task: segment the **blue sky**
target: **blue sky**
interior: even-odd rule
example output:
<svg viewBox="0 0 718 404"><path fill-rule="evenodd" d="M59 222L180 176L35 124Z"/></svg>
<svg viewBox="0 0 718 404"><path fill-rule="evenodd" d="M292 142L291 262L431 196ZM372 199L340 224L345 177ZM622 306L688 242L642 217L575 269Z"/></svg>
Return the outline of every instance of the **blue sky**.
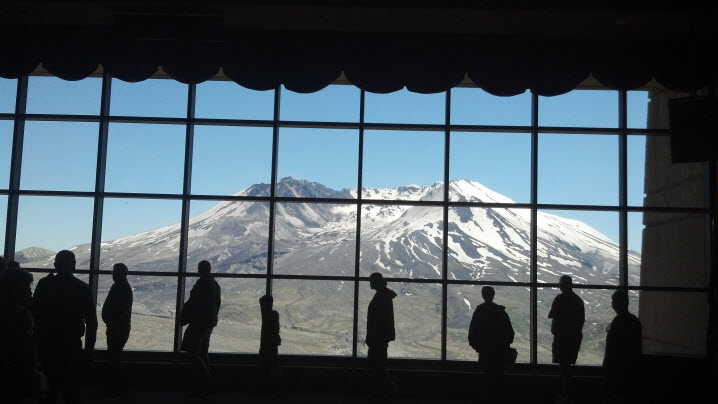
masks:
<svg viewBox="0 0 718 404"><path fill-rule="evenodd" d="M618 204L618 138L614 135L578 136L544 133L539 135L539 203L614 205ZM181 125L111 123L109 133L106 191L128 192L182 193L185 127ZM222 127L196 126L192 181L194 194L231 195L255 183L270 182L272 130L266 127ZM88 191L94 190L98 123L28 122L26 127L21 186L25 189ZM518 202L530 202L530 134L521 133L472 133L452 132L450 178L476 180ZM364 140L364 187L385 187L409 184L429 185L443 179L444 132L366 130ZM358 160L358 130L280 128L278 177L290 176L320 182L335 189L356 187ZM90 241L92 200L83 198L22 197L20 207L17 249L38 245L55 250ZM540 126L618 127L618 92L585 90L539 99ZM171 80L150 80L136 84L112 80L111 115L182 117L187 113L187 86ZM100 107L101 80L95 77L72 83L51 77L30 77L27 113L78 114L97 115ZM530 125L531 94L527 93L508 98L496 97L474 88L452 89L451 110L452 124ZM272 120L274 91L257 92L245 89L232 82L210 82L197 85L196 117ZM298 94L282 90L280 108L281 120L359 122L360 91L355 86L337 85L312 94ZM403 90L390 94L365 94L365 122L444 124L446 94L419 95ZM110 239L180 221L179 202L123 199L106 202L103 239ZM641 206L645 142L642 137L629 138L629 204ZM583 220L617 241L618 237L618 215L613 213L562 211L562 215ZM0 189L7 185L12 121L0 121ZM629 93L629 127L646 128L647 92ZM14 111L14 80L0 80L0 113ZM631 232L631 247L640 246L640 230ZM0 225L4 226L5 197L0 196ZM640 229L640 215L631 215L630 226ZM210 204L198 202L192 209L193 215Z"/></svg>

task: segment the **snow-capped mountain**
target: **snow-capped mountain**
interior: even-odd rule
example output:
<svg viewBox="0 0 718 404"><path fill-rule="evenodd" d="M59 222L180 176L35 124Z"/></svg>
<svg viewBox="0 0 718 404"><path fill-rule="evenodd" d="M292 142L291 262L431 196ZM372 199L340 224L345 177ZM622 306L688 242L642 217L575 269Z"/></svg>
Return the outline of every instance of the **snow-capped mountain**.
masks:
<svg viewBox="0 0 718 404"><path fill-rule="evenodd" d="M358 213L356 204L279 202L275 206L273 265L275 274L332 275L353 276L355 272L357 219L360 214L360 274L365 277L376 270L394 278L441 279L444 207L438 206L380 203L376 200L442 201L444 194L443 183L430 186L409 185L393 188L363 189L363 203ZM449 213L447 267L450 280L530 281L531 209L488 207L451 207ZM353 282L335 281L278 280L272 283L276 309L280 312L284 353L351 355L352 349L353 299L359 298L358 350L364 352L362 323L371 292L364 281L359 286L359 296L354 296ZM193 273L199 260L208 259L217 273L266 273L270 207L268 202L224 201L188 221L187 266ZM619 245L585 223L538 211L537 220L538 282L557 282L559 274L570 273L576 283L617 284L618 278ZM442 287L437 284L414 282L389 285L400 295L395 304L397 340L390 345L390 356L434 358L440 356ZM173 334L177 288L176 277L133 276L130 282L135 292L133 316L134 349L168 349ZM101 243L100 268L109 271L115 262L124 262L131 270L176 272L179 260L180 224L175 224ZM265 293L263 279L232 279L221 279L223 303L218 330L213 336L213 344L232 352L241 348L252 352L259 332L258 297ZM479 287L449 284L447 296L447 349L456 357L476 360L464 337L474 308L481 302ZM594 364L601 362L606 326L612 317L609 291L578 289L578 293L586 303L587 320L580 360ZM497 302L506 305L516 332L515 345L526 356L530 342L529 292L526 287L497 287ZM333 190L323 185L287 177L277 182L277 196L356 199L356 190ZM448 183L450 200L495 203L513 203L510 199L472 181L458 180ZM536 300L539 309L537 346L540 360L550 360L550 327L546 315L555 291L540 287ZM37 248L15 253L25 267L52 267L53 252ZM89 267L90 249L89 243L71 248L76 254L79 269ZM236 194L246 196L269 196L269 184L256 184ZM631 251L629 257L629 275L637 277L641 256ZM98 305L112 282L109 276L100 276ZM188 278L187 289L195 282Z"/></svg>
<svg viewBox="0 0 718 404"><path fill-rule="evenodd" d="M443 183L430 186L411 185L381 189L367 188L363 190L364 201L361 210L361 249L360 268L363 275L378 271L400 277L421 278L439 278L442 272L443 207L382 204L371 201L394 199L425 201L439 201L444 197ZM452 279L468 279L500 281L529 281L530 209L462 207L452 207L449 212L448 257L448 276ZM351 204L282 202L276 204L274 256L275 273L327 275L354 275L357 206ZM210 260L216 272L253 273L266 270L269 220L269 204L265 202L229 201L222 202L200 215L189 220L188 265L190 271L202 259ZM618 278L619 244L584 223L538 211L537 245L539 281L552 282L562 273L569 273L579 282L615 284ZM181 225L175 224L101 243L101 269L110 269L114 262L124 262L133 270L156 271L177 271ZM277 182L277 196L355 199L356 191L334 190L317 183L286 177ZM476 182L456 179L448 184L450 200L495 203L513 203L510 199ZM269 184L256 184L236 194L243 196L269 195ZM89 260L89 244L73 247L80 267ZM637 275L640 255L629 252L629 274ZM45 266L52 262L52 256L42 255L32 265Z"/></svg>

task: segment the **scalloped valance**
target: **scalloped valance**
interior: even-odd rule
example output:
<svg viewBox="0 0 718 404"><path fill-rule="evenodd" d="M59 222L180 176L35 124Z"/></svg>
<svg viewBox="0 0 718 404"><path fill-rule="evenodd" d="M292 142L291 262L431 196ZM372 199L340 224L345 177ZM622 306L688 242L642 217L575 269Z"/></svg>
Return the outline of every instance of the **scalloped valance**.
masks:
<svg viewBox="0 0 718 404"><path fill-rule="evenodd" d="M493 95L510 96L530 90L540 95L551 96L569 92L591 74L607 88L631 90L642 86L652 79L672 90L687 91L715 84L718 76L718 41L683 38L555 38L531 36L483 36L458 34L321 32L225 31L216 39L198 40L187 35L180 39L123 39L110 28L85 28L18 26L5 26L0 29L0 77L15 78L31 74L40 64L49 72L65 80L80 80L95 72L100 65L115 78L131 82L141 81L153 76L160 65L168 75L182 83L195 84L213 78L221 67L226 77L249 89L266 90L281 84L294 92L315 92L334 82L343 72L347 80L363 90L376 93L387 93L403 88L420 93L435 93L445 91L457 85L467 76L483 89Z"/></svg>

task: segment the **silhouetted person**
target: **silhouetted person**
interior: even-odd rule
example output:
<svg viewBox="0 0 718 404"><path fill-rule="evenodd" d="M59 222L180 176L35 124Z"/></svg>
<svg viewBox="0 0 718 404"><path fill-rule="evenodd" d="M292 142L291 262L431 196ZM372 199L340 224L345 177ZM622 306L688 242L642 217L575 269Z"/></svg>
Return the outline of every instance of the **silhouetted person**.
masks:
<svg viewBox="0 0 718 404"><path fill-rule="evenodd" d="M582 328L585 321L584 301L572 291L572 280L570 276L564 275L559 278L559 287L561 292L553 301L548 317L552 319L551 330L554 337L552 347L552 362L559 364L561 373L562 387L562 393L564 397L568 397L570 391L569 386L573 366L576 362L582 339Z"/></svg>
<svg viewBox="0 0 718 404"><path fill-rule="evenodd" d="M7 262L3 256L0 256L0 285L2 285L3 281L4 275L8 268Z"/></svg>
<svg viewBox="0 0 718 404"><path fill-rule="evenodd" d="M106 326L107 349L110 368L110 378L108 385L111 394L120 394L122 389L120 366L122 351L129 338L131 327L131 312L133 300L133 295L132 290L127 280L128 267L122 263L118 263L113 266L113 283L102 307L102 319Z"/></svg>
<svg viewBox="0 0 718 404"><path fill-rule="evenodd" d="M278 360L278 347L281 343L279 317L279 313L272 309L273 305L273 297L270 295L264 295L259 299L262 323L261 330L259 354L259 365L262 372L262 377L265 378L265 386L269 389L275 389L275 394L280 392L276 390L281 386L281 375Z"/></svg>
<svg viewBox="0 0 718 404"><path fill-rule="evenodd" d="M381 394L389 393L394 387L392 382L386 370L388 343L395 340L393 300L398 294L387 288L387 283L380 273L372 273L369 278L371 289L376 291L368 307L367 318L367 332L365 341L368 347L368 366L376 382L377 392Z"/></svg>
<svg viewBox="0 0 718 404"><path fill-rule="evenodd" d="M481 292L485 302L477 306L473 314L469 329L468 340L471 347L479 353L479 364L487 370L487 389L491 398L499 398L503 380L503 366L509 352L510 345L514 338L514 331L510 320L504 306L498 305L493 302L495 291L491 286L484 286Z"/></svg>
<svg viewBox="0 0 718 404"><path fill-rule="evenodd" d="M629 302L628 295L625 291L616 291L612 296L611 304L616 313L616 317L612 321L607 330L605 353L603 364L603 368L605 376L604 383L604 395L612 402L621 402L636 401L639 397L635 394L639 392L642 358L642 327L639 319L628 311Z"/></svg>
<svg viewBox="0 0 718 404"><path fill-rule="evenodd" d="M218 314L221 303L221 294L220 287L211 274L211 266L209 262L204 260L198 263L199 278L191 290L189 299L183 307L180 320L182 325L187 325L182 342L182 349L187 352L197 373L198 384L196 390L192 392L192 396L205 397L211 392L212 377L209 368L208 352L211 334L218 321Z"/></svg>
<svg viewBox="0 0 718 404"><path fill-rule="evenodd" d="M21 269L21 266L19 262L12 260L7 262L7 268L10 269Z"/></svg>
<svg viewBox="0 0 718 404"><path fill-rule="evenodd" d="M32 300L32 310L37 322L37 338L40 355L50 388L49 402L55 402L58 395L63 395L66 403L79 402L80 374L83 358L93 362L93 357L97 328L97 321L94 302L88 284L74 277L75 257L71 251L64 250L57 253L54 264L58 275L45 277L42 287L39 282ZM85 336L85 355L83 355L81 338Z"/></svg>
<svg viewBox="0 0 718 404"><path fill-rule="evenodd" d="M27 271L15 268L6 270L3 274L4 281L0 287L0 324L2 328L0 335L0 386L0 396L9 403L19 402L24 399L39 399L47 390L46 380L37 363L35 343L33 338L34 328L33 317L29 309L31 298L31 285L34 277Z"/></svg>

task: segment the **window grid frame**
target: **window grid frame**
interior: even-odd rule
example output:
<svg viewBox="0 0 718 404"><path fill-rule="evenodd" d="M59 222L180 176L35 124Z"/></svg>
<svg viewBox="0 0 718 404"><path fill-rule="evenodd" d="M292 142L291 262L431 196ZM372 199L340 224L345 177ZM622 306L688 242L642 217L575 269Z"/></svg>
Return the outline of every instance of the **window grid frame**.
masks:
<svg viewBox="0 0 718 404"><path fill-rule="evenodd" d="M399 282L440 284L442 289L441 330L441 358L427 361L458 362L446 359L447 337L447 297L449 285L486 285L524 287L530 288L530 365L537 366L537 336L538 330L537 303L538 289L556 288L558 283L537 282L537 214L539 210L609 211L619 213L619 285L575 284L574 289L707 293L710 288L666 286L630 286L628 280L628 231L627 216L629 212L697 213L706 216L706 277L712 261L710 246L710 219L715 215L712 194L706 193L705 207L628 206L627 161L627 136L668 136L668 129L645 129L627 128L627 90L618 91L618 122L616 128L560 127L539 127L539 95L531 93L531 126L473 125L451 125L451 89L445 93L445 122L441 124L368 124L364 122L365 92L360 90L359 122L328 122L280 121L281 84L274 88L273 120L195 118L196 85L188 85L187 115L183 118L110 116L111 85L112 76L103 73L100 115L26 114L28 77L18 78L15 113L0 113L0 119L14 121L9 189L0 189L0 195L8 199L4 256L13 259L15 247L19 197L23 195L77 197L92 197L94 201L90 266L89 270L76 270L77 274L88 274L93 297L96 302L99 276L113 273L99 268L99 259L104 199L108 197L165 199L182 201L182 210L178 270L174 272L129 271L130 275L161 276L176 276L178 281L177 291L173 353L178 355L182 334L178 315L184 302L185 279L198 276L187 271L187 245L190 203L195 200L214 201L244 201L269 202L267 273L263 274L214 274L218 278L266 279L266 292L271 294L272 280L341 280L354 282L352 355L348 359L357 360L359 297L360 282L368 281L368 277L360 276L360 245L363 174L363 141L365 130L444 131L444 201L370 200L370 204L381 204L443 207L442 273L440 278L386 278L389 283ZM448 279L448 214L451 207L524 208L531 210L531 234L529 258L530 282L508 282ZM354 276L281 275L273 273L273 260L275 205L281 202L351 204L357 205L355 265ZM451 131L472 132L506 132L529 133L531 137L531 197L529 203L514 203L453 202L448 199ZM619 205L538 204L538 134L548 132L576 135L597 134L618 135ZM357 199L307 198L276 197L279 131L281 127L337 129L355 129L359 131ZM195 125L271 127L273 131L270 196L246 197L226 195L195 195L191 193L192 151ZM105 192L104 187L107 156L108 127L111 122L185 125L186 131L183 188L182 194ZM20 182L25 121L99 122L99 135L95 192L31 190L20 190ZM706 189L712 189L712 172L709 164L705 164ZM48 269L28 268L31 272L48 273ZM423 361L427 359L403 359L399 360Z"/></svg>

